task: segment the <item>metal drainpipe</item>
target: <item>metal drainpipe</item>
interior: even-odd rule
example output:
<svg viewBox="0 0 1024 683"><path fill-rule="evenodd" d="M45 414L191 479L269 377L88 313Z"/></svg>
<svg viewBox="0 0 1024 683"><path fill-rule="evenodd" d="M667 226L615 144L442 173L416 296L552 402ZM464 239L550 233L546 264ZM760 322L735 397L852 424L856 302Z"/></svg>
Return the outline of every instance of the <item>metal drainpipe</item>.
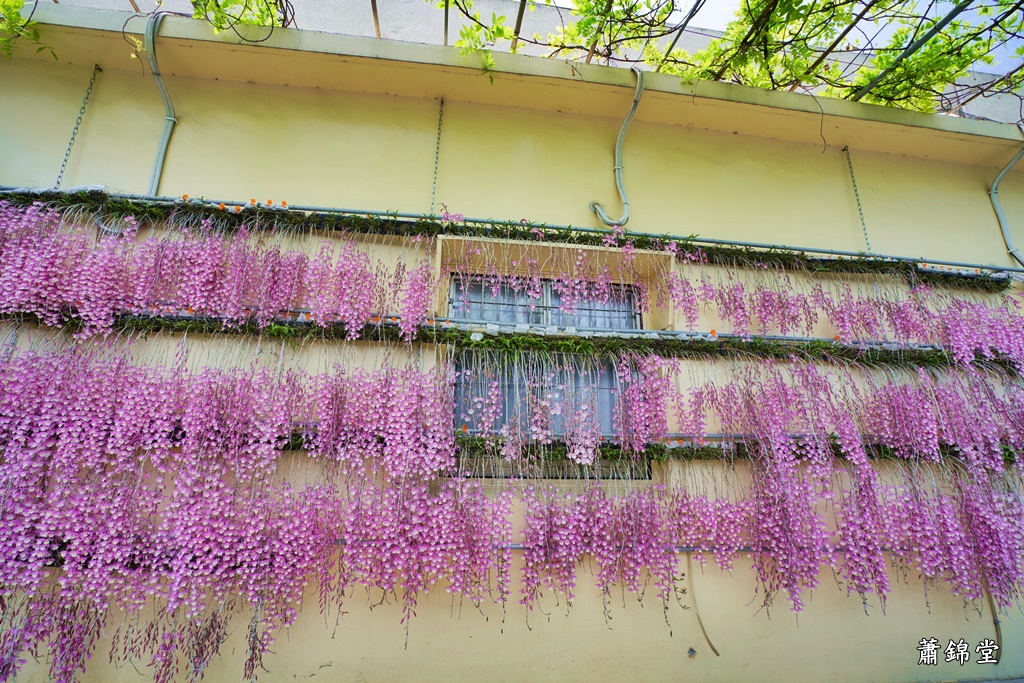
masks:
<svg viewBox="0 0 1024 683"><path fill-rule="evenodd" d="M629 204L623 183L622 150L624 138L643 94L644 86L644 72L636 67L632 67L637 77L637 84L633 102L620 130L615 147L615 161L614 172L616 187L623 205L623 215L618 219L613 219L608 216L602 205L593 200L589 205L590 210L595 212L603 223L610 226L622 226L627 223L629 216Z"/></svg>
<svg viewBox="0 0 1024 683"><path fill-rule="evenodd" d="M144 35L146 53L150 68L162 97L165 105L165 124L163 132L158 148L147 193L149 195L157 195L164 165L167 150L176 121L174 108L170 96L160 73L155 52L155 41L160 24L167 12L158 12L149 16Z"/></svg>
<svg viewBox="0 0 1024 683"><path fill-rule="evenodd" d="M998 197L998 188L1003 178L1010 170L1024 155L1024 148L1023 146L1010 161L999 173L996 177L989 192L990 200L999 223L1004 243L1009 253L1020 265L1024 267L1024 262L1009 232L1009 227ZM1018 125L1018 129L1024 134L1024 126Z"/></svg>

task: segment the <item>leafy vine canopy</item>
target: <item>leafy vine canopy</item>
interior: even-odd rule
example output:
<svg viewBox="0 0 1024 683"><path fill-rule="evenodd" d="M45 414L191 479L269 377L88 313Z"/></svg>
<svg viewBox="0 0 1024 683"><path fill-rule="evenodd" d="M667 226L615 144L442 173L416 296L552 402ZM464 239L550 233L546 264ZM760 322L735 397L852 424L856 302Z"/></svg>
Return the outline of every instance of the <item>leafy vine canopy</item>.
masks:
<svg viewBox="0 0 1024 683"><path fill-rule="evenodd" d="M1018 92L1024 82L1024 0L962 0L958 3L924 0L740 0L735 16L722 35L697 49L679 36L700 23L704 0L575 0L571 9L557 11L561 24L546 35L526 35L521 31L523 11L537 6L535 0L508 3L509 14L483 13L469 0L427 0L453 15L453 24L459 26L456 44L465 55L480 54L486 71L494 66L492 51L519 51L524 46L553 58L614 64L641 64L647 68L680 76L685 81L712 80L775 90L801 91L922 111L957 111L976 97ZM218 30L230 30L238 25L292 26L296 15L290 0L192 0L194 17L207 20ZM10 56L18 39L44 50L24 0L0 0L0 51ZM991 64L996 53L1001 57L1000 75L981 82L956 85L971 70ZM377 0L369 0L379 30Z"/></svg>
<svg viewBox="0 0 1024 683"><path fill-rule="evenodd" d="M949 89L973 67L992 64L994 53L1024 56L1024 2L1013 0L962 0L958 4L909 0L742 0L723 34L697 50L677 48L679 34L699 22L704 0L579 0L557 30L545 36L520 36L506 17L494 14L489 21L473 8L472 0L452 0L452 7L468 19L457 44L466 52L493 49L516 50L519 43L531 44L560 59L641 65L654 70L678 75L688 82L700 80L721 81L774 90L805 91L922 111L934 111L941 98L949 99ZM1006 70L1000 78L953 99L963 104L967 97L1018 90L1024 78L1023 64ZM886 70L884 77L867 92L860 92Z"/></svg>

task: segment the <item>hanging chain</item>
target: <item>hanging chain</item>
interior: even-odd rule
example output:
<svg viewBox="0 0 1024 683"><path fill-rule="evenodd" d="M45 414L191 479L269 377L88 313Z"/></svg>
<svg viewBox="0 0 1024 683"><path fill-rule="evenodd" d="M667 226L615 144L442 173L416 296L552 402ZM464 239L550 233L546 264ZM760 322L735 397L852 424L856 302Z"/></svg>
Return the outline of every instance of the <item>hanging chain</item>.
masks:
<svg viewBox="0 0 1024 683"><path fill-rule="evenodd" d="M6 343L3 353L3 362L8 362L12 358L15 351L16 351L21 322L15 318L15 323Z"/></svg>
<svg viewBox="0 0 1024 683"><path fill-rule="evenodd" d="M852 183L854 191L866 246L867 253L871 253L872 249L869 237L863 210L853 166L849 146L842 148L847 160Z"/></svg>
<svg viewBox="0 0 1024 683"><path fill-rule="evenodd" d="M72 149L79 131L97 76L102 70L100 66L96 63L77 118L59 171L55 182L54 189L59 189L71 154Z"/></svg>
<svg viewBox="0 0 1024 683"><path fill-rule="evenodd" d="M443 118L444 104L443 98L441 98L440 103L436 142L433 178L430 207L430 215L434 215L438 174L441 135Z"/></svg>

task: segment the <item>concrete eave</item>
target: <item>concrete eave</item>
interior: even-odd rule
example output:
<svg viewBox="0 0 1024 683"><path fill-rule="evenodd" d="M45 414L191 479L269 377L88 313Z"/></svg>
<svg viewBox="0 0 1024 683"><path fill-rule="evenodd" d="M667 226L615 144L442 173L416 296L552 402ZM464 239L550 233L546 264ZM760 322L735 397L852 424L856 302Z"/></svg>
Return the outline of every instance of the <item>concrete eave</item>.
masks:
<svg viewBox="0 0 1024 683"><path fill-rule="evenodd" d="M206 22L170 15L161 25L156 50L164 75L429 98L584 115L621 119L627 111L635 86L635 76L627 69L502 53L494 53L493 83L482 71L479 56L462 57L455 48L294 29L241 28L248 41L230 31L216 34ZM1024 143L1024 133L1013 125L913 112L887 107L706 81L685 85L678 77L652 73L647 76L646 91L635 120L686 128L775 139L821 146L896 154L925 159L1000 168ZM34 18L41 26L42 40L55 49L59 62L90 67L97 62L107 69L140 70L125 35L141 39L147 18L130 13L46 3L37 7ZM17 58L52 59L45 53L34 55L22 50Z"/></svg>

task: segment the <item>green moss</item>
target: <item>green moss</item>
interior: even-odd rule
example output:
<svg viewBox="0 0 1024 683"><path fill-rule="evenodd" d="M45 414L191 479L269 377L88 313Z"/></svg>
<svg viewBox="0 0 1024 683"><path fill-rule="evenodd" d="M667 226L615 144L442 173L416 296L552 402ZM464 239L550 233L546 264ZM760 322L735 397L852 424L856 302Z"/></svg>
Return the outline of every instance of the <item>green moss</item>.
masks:
<svg viewBox="0 0 1024 683"><path fill-rule="evenodd" d="M937 349L908 349L858 348L825 340L803 341L770 340L758 338L721 338L716 341L700 339L662 339L607 337L575 338L513 333L486 335L476 341L470 340L470 333L457 330L439 330L421 329L417 341L451 345L458 349L471 349L515 353L527 351L554 354L575 354L619 357L626 354L651 354L667 358L761 358L785 361L793 358L829 362L841 361L874 366L943 368L954 363L945 351ZM1015 367L1008 360L982 361L988 367L998 367L1009 373L1016 373Z"/></svg>
<svg viewBox="0 0 1024 683"><path fill-rule="evenodd" d="M519 333L487 334L475 341L470 332L453 328L424 326L418 330L411 343L449 346L457 350L474 350L517 355L522 353L560 355L575 355L618 358L627 355L655 355L665 358L696 359L729 359L758 358L785 361L795 359L899 368L948 368L954 363L945 351L938 349L906 349L858 348L824 340L804 341L787 341L756 338L721 338L716 341L700 339L650 339L642 337L566 337ZM343 324L321 327L310 322L276 321L262 327L254 321L231 324L215 318L186 318L124 315L115 320L114 331L144 334L157 332L261 336L285 340L295 345L317 340L336 341L348 339L349 329ZM358 340L403 343L399 328L393 325L368 324L359 331ZM1007 359L986 360L978 357L977 365L1001 370L1012 375L1018 375L1016 367ZM66 312L64 327L69 332L81 331L83 323L70 312ZM3 314L0 319L11 319L33 324L43 323L33 314Z"/></svg>
<svg viewBox="0 0 1024 683"><path fill-rule="evenodd" d="M663 444L651 444L644 451L636 452L623 449L617 443L603 442L598 447L597 459L605 461L640 461L663 460L669 451ZM456 433L456 450L462 458L484 458L493 457L500 451L504 440L497 436L488 437ZM557 441L547 444L527 443L521 449L519 459L527 462L543 460L556 463L571 462L568 458L568 445L563 441Z"/></svg>

